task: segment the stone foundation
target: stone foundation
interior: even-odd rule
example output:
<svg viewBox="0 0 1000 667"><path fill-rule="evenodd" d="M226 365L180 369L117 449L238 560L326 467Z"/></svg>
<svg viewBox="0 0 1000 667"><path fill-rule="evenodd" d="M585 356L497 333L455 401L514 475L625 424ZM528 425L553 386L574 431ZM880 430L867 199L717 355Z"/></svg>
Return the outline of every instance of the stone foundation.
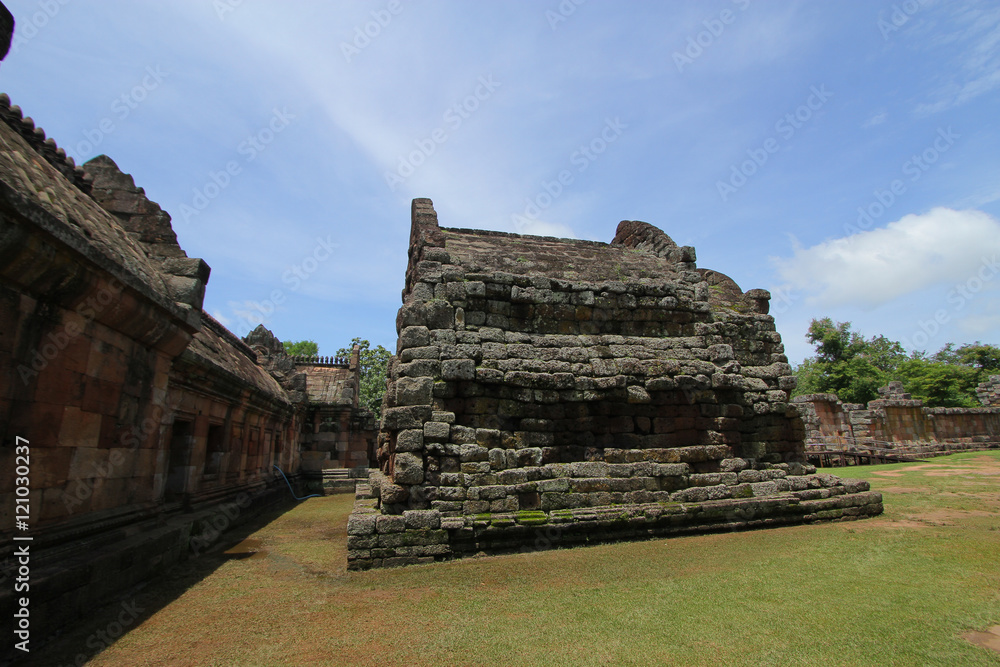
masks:
<svg viewBox="0 0 1000 667"><path fill-rule="evenodd" d="M370 484L359 484L354 508L348 524L348 569L356 570L435 562L485 553L510 553L698 533L739 530L831 520L852 520L883 513L881 493L870 491L868 482L815 473L815 466L796 464L764 464L733 458L719 460L720 473L693 473L705 452L699 447L677 452L680 463L554 464L524 470L530 481L518 484L468 489L476 499L459 503L470 510L490 506L488 511L406 510L398 515L386 515L379 510L379 494L389 481L380 473L372 472ZM505 498L519 499L527 495L539 497L537 509L503 509Z"/></svg>

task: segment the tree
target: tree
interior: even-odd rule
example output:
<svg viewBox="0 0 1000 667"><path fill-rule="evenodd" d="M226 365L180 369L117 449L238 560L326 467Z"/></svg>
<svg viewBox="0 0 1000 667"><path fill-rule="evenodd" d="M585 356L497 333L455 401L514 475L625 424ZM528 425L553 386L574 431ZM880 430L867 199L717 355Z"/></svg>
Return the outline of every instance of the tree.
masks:
<svg viewBox="0 0 1000 667"><path fill-rule="evenodd" d="M283 345L285 349L286 354L295 356L299 355L310 356L316 356L318 353L318 343L308 340L296 341L298 342L287 341L283 341Z"/></svg>
<svg viewBox="0 0 1000 667"><path fill-rule="evenodd" d="M969 366L919 358L912 358L900 364L898 370L898 378L903 382L904 388L914 398L923 400L928 407L975 407L979 405L975 395L975 388L978 383L976 370Z"/></svg>
<svg viewBox="0 0 1000 667"><path fill-rule="evenodd" d="M901 380L906 391L930 407L971 407L979 405L975 394L976 386L990 375L1000 373L1000 348L978 342L959 346L949 343L931 357L922 351L916 351L907 356L902 345L881 335L867 339L852 330L849 322L835 324L829 317L811 321L807 339L816 346L816 356L805 360L795 371L798 382L795 395L824 392L834 393L844 402L865 403L878 397L877 389L892 380Z"/></svg>
<svg viewBox="0 0 1000 667"><path fill-rule="evenodd" d="M851 322L834 323L829 317L811 321L807 339L816 346L817 356L811 360L809 383L813 391L836 394L840 400L850 403L865 403L878 397L877 389L887 383L896 367L905 358L905 352L899 343L880 336L867 340L861 335L851 331Z"/></svg>
<svg viewBox="0 0 1000 667"><path fill-rule="evenodd" d="M978 381L985 381L988 376L1000 372L1000 347L981 343L977 341L973 343L963 345L955 349L954 344L949 343L934 355L933 360L951 364L960 365L973 368L977 373Z"/></svg>
<svg viewBox="0 0 1000 667"><path fill-rule="evenodd" d="M957 347L950 342L929 358L915 356L915 360L923 361L923 364L911 364L900 370L905 372L904 384L914 397L920 398L932 406L953 407L974 407L979 405L975 390L978 384L987 380L989 376L1000 372L1000 347L976 342Z"/></svg>
<svg viewBox="0 0 1000 667"><path fill-rule="evenodd" d="M860 353L870 361L872 365L886 373L893 373L899 365L908 359L904 348L899 342L891 340L882 335L868 339Z"/></svg>
<svg viewBox="0 0 1000 667"><path fill-rule="evenodd" d="M819 382L821 374L817 366L816 358L807 358L802 363L795 367L793 372L797 381L792 397L806 394L821 393L819 386Z"/></svg>
<svg viewBox="0 0 1000 667"><path fill-rule="evenodd" d="M359 359L360 371L359 404L373 412L376 418L380 418L382 402L386 389L386 382L389 360L392 355L387 349L380 345L371 350L369 340L354 337L351 342L351 348L342 348L337 352L337 356L350 357L353 345L357 344L360 349Z"/></svg>

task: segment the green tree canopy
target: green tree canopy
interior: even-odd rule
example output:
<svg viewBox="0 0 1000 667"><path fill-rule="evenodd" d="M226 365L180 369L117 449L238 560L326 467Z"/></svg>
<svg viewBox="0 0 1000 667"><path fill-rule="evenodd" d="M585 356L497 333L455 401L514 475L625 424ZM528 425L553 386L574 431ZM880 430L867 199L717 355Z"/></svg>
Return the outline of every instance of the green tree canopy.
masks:
<svg viewBox="0 0 1000 667"><path fill-rule="evenodd" d="M988 375L997 374L1000 370L1000 348L977 341L955 348L953 343L949 343L932 357L934 361L965 366L976 369L980 381L984 381Z"/></svg>
<svg viewBox="0 0 1000 667"><path fill-rule="evenodd" d="M310 340L296 341L298 342L287 341L283 341L283 345L285 349L285 353L291 355L295 355L314 356L318 354L318 344Z"/></svg>
<svg viewBox="0 0 1000 667"><path fill-rule="evenodd" d="M817 355L806 369L797 372L805 387L797 387L796 394L815 392L834 393L844 402L855 403L865 403L878 397L877 389L887 383L899 363L906 359L905 351L899 343L880 336L867 340L861 334L851 331L851 322L834 323L829 317L811 321L807 339L816 346Z"/></svg>
<svg viewBox="0 0 1000 667"><path fill-rule="evenodd" d="M368 340L359 338L353 338L350 347L338 350L336 356L350 357L353 345L359 345L360 351L360 373L359 404L374 413L377 418L381 416L382 400L386 390L386 380L389 360L392 355L390 351L380 345L372 349Z"/></svg>
<svg viewBox="0 0 1000 667"><path fill-rule="evenodd" d="M835 393L843 402L864 403L878 398L877 389L892 380L901 380L906 391L930 407L970 407L979 405L975 394L976 386L990 375L1000 373L1000 348L978 342L959 346L949 343L932 356L917 350L908 356L900 343L879 335L869 339L851 330L850 322L834 323L829 317L811 321L807 339L816 346L816 356L806 359L795 370L798 383L794 395L813 393Z"/></svg>
<svg viewBox="0 0 1000 667"><path fill-rule="evenodd" d="M975 407L979 405L975 395L975 390L978 383L976 370L968 366L918 358L914 358L901 363L898 369L898 379L902 381L905 389L914 398L923 400L927 406L939 407Z"/></svg>

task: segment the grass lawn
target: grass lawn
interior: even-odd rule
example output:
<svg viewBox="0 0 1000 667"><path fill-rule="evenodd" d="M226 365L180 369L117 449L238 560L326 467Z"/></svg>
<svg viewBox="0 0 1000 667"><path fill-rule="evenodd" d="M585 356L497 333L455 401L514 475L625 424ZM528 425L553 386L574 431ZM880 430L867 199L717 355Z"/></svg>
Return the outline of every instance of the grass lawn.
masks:
<svg viewBox="0 0 1000 667"><path fill-rule="evenodd" d="M190 665L812 665L1000 665L1000 653L971 644L962 635L1000 625L1000 452L956 454L919 463L850 468L845 476L867 479L884 497L886 514L870 520L625 543L358 573L346 572L346 523L352 498L337 496L306 500L252 533L244 546L258 553L208 554L133 595L144 612L137 626L86 664L103 666ZM106 626L122 608L117 604L96 613L87 625L35 657L39 664L67 665L86 648L89 633Z"/></svg>

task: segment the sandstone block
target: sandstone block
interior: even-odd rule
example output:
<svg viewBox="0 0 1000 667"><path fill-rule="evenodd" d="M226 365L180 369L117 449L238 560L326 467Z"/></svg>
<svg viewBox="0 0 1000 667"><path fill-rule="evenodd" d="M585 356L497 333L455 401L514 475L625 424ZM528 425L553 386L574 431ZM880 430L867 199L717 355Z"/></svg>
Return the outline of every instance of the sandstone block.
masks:
<svg viewBox="0 0 1000 667"><path fill-rule="evenodd" d="M458 530L463 528L465 524L464 518L460 517L442 517L441 524L441 529L446 530Z"/></svg>
<svg viewBox="0 0 1000 667"><path fill-rule="evenodd" d="M378 515L376 521L376 526L377 532L381 534L396 533L404 531L406 527L403 516L395 515Z"/></svg>
<svg viewBox="0 0 1000 667"><path fill-rule="evenodd" d="M690 477L690 483L694 486L713 486L721 484L734 485L738 482L736 473L705 473L703 474L692 474Z"/></svg>
<svg viewBox="0 0 1000 667"><path fill-rule="evenodd" d="M645 388L637 385L632 385L627 387L627 399L629 403L649 403L651 399L649 394Z"/></svg>
<svg viewBox="0 0 1000 667"><path fill-rule="evenodd" d="M441 422L449 424L454 424L455 420L455 412L439 411L433 411L432 413L431 420L437 422Z"/></svg>
<svg viewBox="0 0 1000 667"><path fill-rule="evenodd" d="M469 500L484 500L491 501L501 499L507 496L506 486L496 485L494 486L470 487L468 491Z"/></svg>
<svg viewBox="0 0 1000 667"><path fill-rule="evenodd" d="M489 460L489 451L485 448L475 444L464 444L460 446L460 460L463 462L476 462Z"/></svg>
<svg viewBox="0 0 1000 667"><path fill-rule="evenodd" d="M422 450L424 446L424 431L421 429L407 429L399 432L397 438L396 451L401 452L409 452Z"/></svg>
<svg viewBox="0 0 1000 667"><path fill-rule="evenodd" d="M565 478L558 478L560 479L544 480L537 482L537 488L539 492L556 492L563 493L569 491L569 480Z"/></svg>
<svg viewBox="0 0 1000 667"><path fill-rule="evenodd" d="M396 483L410 485L419 484L424 481L424 477L423 458L408 452L401 452L396 454L393 478Z"/></svg>
<svg viewBox="0 0 1000 667"><path fill-rule="evenodd" d="M490 504L489 506L489 501L471 500L466 500L463 505L463 513L467 515L474 515L489 512Z"/></svg>
<svg viewBox="0 0 1000 667"><path fill-rule="evenodd" d="M516 468L503 470L497 473L497 480L502 484L522 484L528 481L528 474L525 469ZM506 451L504 450L491 450L494 451Z"/></svg>
<svg viewBox="0 0 1000 667"><path fill-rule="evenodd" d="M436 510L408 510L403 512L403 516L405 523L407 529L431 529L435 530L440 528L441 516L440 512Z"/></svg>
<svg viewBox="0 0 1000 667"><path fill-rule="evenodd" d="M603 462L576 462L568 464L570 475L574 477L608 477L610 470L608 464Z"/></svg>
<svg viewBox="0 0 1000 667"><path fill-rule="evenodd" d="M847 479L843 479L842 484L848 493L852 494L866 492L870 490L870 486L869 482L863 480Z"/></svg>
<svg viewBox="0 0 1000 667"><path fill-rule="evenodd" d="M720 470L723 472L733 472L738 473L746 469L749 465L746 460L737 458L731 459L723 459L720 463Z"/></svg>
<svg viewBox="0 0 1000 667"><path fill-rule="evenodd" d="M398 348L400 351L407 348L414 348L426 346L430 343L430 336L429 329L424 326L409 326L403 328L400 333L398 343Z"/></svg>
<svg viewBox="0 0 1000 667"><path fill-rule="evenodd" d="M538 447L528 447L522 449L516 450L517 462L518 466L522 467L531 466L537 466L541 465L542 459L542 450Z"/></svg>
<svg viewBox="0 0 1000 667"><path fill-rule="evenodd" d="M444 380L461 381L466 381L473 380L476 376L476 371L475 362L470 359L449 359L441 362L441 375Z"/></svg>
<svg viewBox="0 0 1000 667"><path fill-rule="evenodd" d="M488 456L491 469L496 470L500 470L506 467L506 450L498 448L494 448L489 450L488 451Z"/></svg>
<svg viewBox="0 0 1000 667"><path fill-rule="evenodd" d="M455 465L453 471L447 472L442 472L440 478L440 484L443 486L465 486L465 479L463 474L457 471L459 470L459 466Z"/></svg>
<svg viewBox="0 0 1000 667"><path fill-rule="evenodd" d="M463 501L467 499L467 491L464 487L448 486L439 487L438 496L441 500L450 501Z"/></svg>
<svg viewBox="0 0 1000 667"><path fill-rule="evenodd" d="M472 444L477 442L476 433L476 429L464 426L456 425L452 425L450 431L450 441L459 445Z"/></svg>
<svg viewBox="0 0 1000 667"><path fill-rule="evenodd" d="M399 358L402 363L408 363L414 360L421 359L428 359L435 360L439 359L441 352L439 346L423 346L404 349L399 353Z"/></svg>
<svg viewBox="0 0 1000 667"><path fill-rule="evenodd" d="M417 359L407 363L400 363L398 367L401 376L412 377L435 377L440 374L441 362L433 359Z"/></svg>
<svg viewBox="0 0 1000 667"><path fill-rule="evenodd" d="M399 430L417 428L423 428L424 424L431 415L431 408L428 406L406 406L389 408L384 412L382 427L387 430Z"/></svg>
<svg viewBox="0 0 1000 667"><path fill-rule="evenodd" d="M493 512L515 512L519 510L519 502L517 496L507 497L502 499L489 501L490 511Z"/></svg>
<svg viewBox="0 0 1000 667"><path fill-rule="evenodd" d="M750 483L754 497L763 497L777 494L779 490L775 482L771 481L763 481L765 482Z"/></svg>
<svg viewBox="0 0 1000 667"><path fill-rule="evenodd" d="M369 535L375 532L377 515L375 514L351 514L349 518L347 531L349 535Z"/></svg>
<svg viewBox="0 0 1000 667"><path fill-rule="evenodd" d="M423 426L423 436L425 441L434 442L448 441L450 435L451 425L447 423L434 421L427 421Z"/></svg>
<svg viewBox="0 0 1000 667"><path fill-rule="evenodd" d="M478 444L489 449L499 447L501 443L500 431L497 429L481 428L477 428L475 436L477 444Z"/></svg>
<svg viewBox="0 0 1000 667"><path fill-rule="evenodd" d="M429 377L400 377L395 384L396 388L396 406L427 405L431 403L432 397L433 379Z"/></svg>

